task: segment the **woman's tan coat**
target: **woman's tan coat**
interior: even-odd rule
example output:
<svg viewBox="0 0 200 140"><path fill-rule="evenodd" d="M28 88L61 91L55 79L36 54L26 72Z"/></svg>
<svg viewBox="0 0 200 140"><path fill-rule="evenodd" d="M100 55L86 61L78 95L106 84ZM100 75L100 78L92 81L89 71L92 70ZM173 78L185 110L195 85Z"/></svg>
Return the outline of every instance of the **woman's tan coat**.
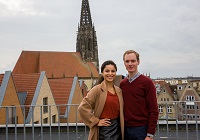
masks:
<svg viewBox="0 0 200 140"><path fill-rule="evenodd" d="M99 138L99 128L97 125L99 121L99 118L101 114L104 107L105 102L107 97L107 88L105 82L100 83L102 84L97 85L90 90L85 98L84 97L78 108L79 113L82 119L82 120L90 129L88 140L98 140ZM116 86L114 86L115 90L119 100L120 106L120 121L122 137L122 140L124 139L124 125L123 106L123 102L122 93L120 88Z"/></svg>

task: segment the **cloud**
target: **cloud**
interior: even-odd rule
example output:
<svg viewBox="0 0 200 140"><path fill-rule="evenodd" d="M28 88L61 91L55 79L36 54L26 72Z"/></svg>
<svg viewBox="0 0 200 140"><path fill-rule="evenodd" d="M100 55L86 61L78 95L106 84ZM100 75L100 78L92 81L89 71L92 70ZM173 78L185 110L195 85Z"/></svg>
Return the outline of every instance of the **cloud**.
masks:
<svg viewBox="0 0 200 140"><path fill-rule="evenodd" d="M33 6L34 6L34 1L30 0L1 0L0 3L0 8L1 6L0 12L0 16L5 16L3 17L12 16L41 16L45 15L45 13L41 11L36 11Z"/></svg>
<svg viewBox="0 0 200 140"><path fill-rule="evenodd" d="M200 4L200 0L150 0L128 0L124 1L118 0L112 1L100 0L92 1L90 0L90 8L93 22L96 30L99 52L99 60L101 65L106 60L110 59L116 62L118 67L118 74L122 74L125 75L127 73L123 65L122 56L124 52L129 49L133 49L139 52L141 56L141 63L138 69L143 73L151 73L154 79L155 77L185 76L192 73L200 76L200 65L198 65L200 58L200 42L199 38L200 34L200 14L199 10ZM76 32L78 28L78 23L80 19L81 1L51 0L0 0L0 42L2 47L1 50L0 60L7 60L0 63L0 67L4 68L8 65L16 62L22 50L36 50L59 51L75 51L76 37ZM12 55L12 58L7 61L8 55ZM11 53L13 51L16 53Z"/></svg>

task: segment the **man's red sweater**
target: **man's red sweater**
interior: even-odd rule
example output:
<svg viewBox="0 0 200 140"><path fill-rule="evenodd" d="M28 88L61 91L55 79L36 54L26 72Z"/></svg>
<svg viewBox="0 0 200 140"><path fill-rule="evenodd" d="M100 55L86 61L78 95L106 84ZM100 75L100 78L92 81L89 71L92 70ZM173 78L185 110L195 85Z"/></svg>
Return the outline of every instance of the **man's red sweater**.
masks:
<svg viewBox="0 0 200 140"><path fill-rule="evenodd" d="M147 125L148 127L147 133L154 135L155 134L158 117L158 108L156 96L156 90L154 85L151 79L143 75L141 75L136 79L130 83L126 77L120 84L120 89L121 87L122 91L124 102L124 112L125 126L143 126Z"/></svg>

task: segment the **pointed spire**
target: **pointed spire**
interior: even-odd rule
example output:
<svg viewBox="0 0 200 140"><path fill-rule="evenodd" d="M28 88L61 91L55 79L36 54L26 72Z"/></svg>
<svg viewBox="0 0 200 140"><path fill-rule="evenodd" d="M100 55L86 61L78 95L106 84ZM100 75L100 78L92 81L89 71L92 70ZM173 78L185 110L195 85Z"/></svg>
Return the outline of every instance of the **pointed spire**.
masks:
<svg viewBox="0 0 200 140"><path fill-rule="evenodd" d="M80 24L78 28L77 35L76 48L76 52L80 52L82 59L85 62L91 62L95 64L97 71L99 71L99 65L98 50L97 39L96 32L94 26L94 24L92 24L91 14L90 12L89 1L87 0L82 0L81 14L80 19Z"/></svg>
<svg viewBox="0 0 200 140"><path fill-rule="evenodd" d="M90 11L89 2L88 0L82 0L81 14L80 21L80 26L87 25L88 25L92 26L92 22L91 15Z"/></svg>

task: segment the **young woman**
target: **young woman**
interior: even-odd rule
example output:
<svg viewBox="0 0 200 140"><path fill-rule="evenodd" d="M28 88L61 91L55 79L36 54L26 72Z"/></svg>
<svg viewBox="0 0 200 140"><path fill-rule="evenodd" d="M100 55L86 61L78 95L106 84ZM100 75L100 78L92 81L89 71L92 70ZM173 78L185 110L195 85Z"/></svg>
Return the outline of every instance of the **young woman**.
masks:
<svg viewBox="0 0 200 140"><path fill-rule="evenodd" d="M114 85L114 79L116 75L117 68L116 64L113 61L109 60L103 63L101 67L101 71L102 75L99 80L99 84L95 86L88 92L87 96L83 99L78 108L78 110L83 122L87 125L90 129L88 140L123 140L124 138L124 126L123 105L123 100L121 90L120 88Z"/></svg>

